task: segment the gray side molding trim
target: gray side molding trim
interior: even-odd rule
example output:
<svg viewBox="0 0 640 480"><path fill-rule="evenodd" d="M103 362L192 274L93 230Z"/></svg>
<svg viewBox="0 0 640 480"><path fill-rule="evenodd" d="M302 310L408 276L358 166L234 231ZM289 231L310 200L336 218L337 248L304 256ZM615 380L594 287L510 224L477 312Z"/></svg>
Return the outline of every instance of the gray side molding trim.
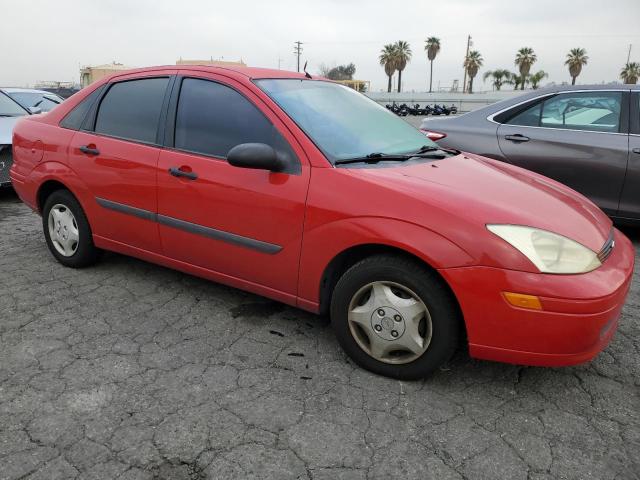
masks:
<svg viewBox="0 0 640 480"><path fill-rule="evenodd" d="M281 251L281 246L220 230L208 227L152 212L146 210L105 199L96 197L97 203L104 208L162 224L174 228L246 248L252 249L260 252L273 255Z"/></svg>
<svg viewBox="0 0 640 480"><path fill-rule="evenodd" d="M167 226L208 237L216 240L220 240L225 242L252 249L265 253L272 254L278 253L282 248L281 246L242 236L228 232L207 227L197 224L158 214L157 219L158 222Z"/></svg>
<svg viewBox="0 0 640 480"><path fill-rule="evenodd" d="M147 220L153 221L157 221L156 216L154 213L146 210L115 202L105 199L96 197L97 203L104 208L116 211L130 215Z"/></svg>

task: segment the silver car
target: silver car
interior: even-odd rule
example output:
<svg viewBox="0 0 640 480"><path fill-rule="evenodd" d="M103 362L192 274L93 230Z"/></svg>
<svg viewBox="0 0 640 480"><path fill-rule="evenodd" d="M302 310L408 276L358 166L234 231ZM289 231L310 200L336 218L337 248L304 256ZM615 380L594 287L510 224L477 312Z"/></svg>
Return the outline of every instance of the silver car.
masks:
<svg viewBox="0 0 640 480"><path fill-rule="evenodd" d="M18 88L0 88L0 187L10 186L9 172L12 162L12 133L15 123L24 115L34 114L49 111L62 102L62 98L49 92L38 90Z"/></svg>
<svg viewBox="0 0 640 480"><path fill-rule="evenodd" d="M592 200L610 216L618 221L636 223L640 221L640 121L640 86L633 85L601 86L560 86L538 90L491 105L454 118L429 118L422 122L421 129L442 146L479 154L523 167L564 183Z"/></svg>

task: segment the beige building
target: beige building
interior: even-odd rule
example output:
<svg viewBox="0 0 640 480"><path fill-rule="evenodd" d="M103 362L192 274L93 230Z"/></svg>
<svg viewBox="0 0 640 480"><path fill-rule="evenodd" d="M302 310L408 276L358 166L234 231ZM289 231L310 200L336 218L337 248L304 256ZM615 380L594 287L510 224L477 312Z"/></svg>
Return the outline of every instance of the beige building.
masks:
<svg viewBox="0 0 640 480"><path fill-rule="evenodd" d="M199 65L218 66L222 67L227 66L238 66L245 67L246 65L241 59L238 61L234 61L214 60L211 56L210 60L198 60L180 59L176 61L176 65Z"/></svg>
<svg viewBox="0 0 640 480"><path fill-rule="evenodd" d="M86 87L94 82L114 73L132 68L119 63L113 62L113 63L95 66L85 66L80 69L80 83L82 88Z"/></svg>

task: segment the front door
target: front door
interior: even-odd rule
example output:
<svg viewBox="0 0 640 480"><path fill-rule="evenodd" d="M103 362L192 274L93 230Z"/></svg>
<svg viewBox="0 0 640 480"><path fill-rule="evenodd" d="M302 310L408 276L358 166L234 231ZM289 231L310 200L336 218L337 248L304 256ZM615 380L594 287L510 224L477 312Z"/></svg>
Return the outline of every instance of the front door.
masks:
<svg viewBox="0 0 640 480"><path fill-rule="evenodd" d="M628 94L621 91L593 91L589 92L564 92L539 102L499 126L497 133L500 149L509 162L557 180L588 197L609 215L616 215L627 168L628 148L627 128Z"/></svg>
<svg viewBox="0 0 640 480"><path fill-rule="evenodd" d="M159 253L160 249L159 235L155 216L157 208L156 187L157 164L160 151L157 135L166 92L170 81L170 76L117 81L110 85L85 129L77 132L72 139L69 156L71 167L87 185L93 197L87 206L94 235L141 249Z"/></svg>
<svg viewBox="0 0 640 480"><path fill-rule="evenodd" d="M304 152L280 120L247 88L230 80L204 75L200 77L178 79L174 91L178 98L172 98L168 118L175 118L175 125L168 134L169 147L160 153L158 180L158 219L163 250L166 256L225 275L233 285L235 278L288 295L295 295L306 199L310 172ZM280 154L292 161L290 171L279 173L231 166L225 159L229 150L236 145L251 142L269 144Z"/></svg>

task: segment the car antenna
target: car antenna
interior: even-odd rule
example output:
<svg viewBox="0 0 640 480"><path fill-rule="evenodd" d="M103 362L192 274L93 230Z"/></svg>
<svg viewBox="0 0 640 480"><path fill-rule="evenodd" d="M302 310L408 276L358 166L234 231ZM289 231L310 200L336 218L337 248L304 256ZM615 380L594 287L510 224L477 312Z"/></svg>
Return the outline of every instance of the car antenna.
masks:
<svg viewBox="0 0 640 480"><path fill-rule="evenodd" d="M306 79L307 78L312 79L312 76L306 71L307 65L307 61L305 61L305 63L303 67L303 71L304 71Z"/></svg>

